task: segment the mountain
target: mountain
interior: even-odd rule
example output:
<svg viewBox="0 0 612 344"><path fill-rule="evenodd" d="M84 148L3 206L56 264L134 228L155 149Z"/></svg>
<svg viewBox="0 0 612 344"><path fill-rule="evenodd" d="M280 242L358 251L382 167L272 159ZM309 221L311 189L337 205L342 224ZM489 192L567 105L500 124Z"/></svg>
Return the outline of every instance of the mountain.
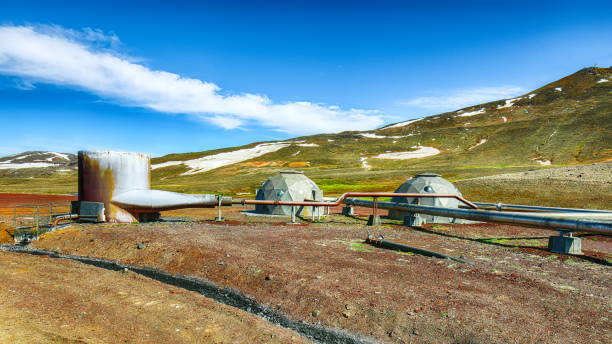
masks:
<svg viewBox="0 0 612 344"><path fill-rule="evenodd" d="M28 151L18 154L2 157L0 157L0 177L27 177L36 176L61 172L69 172L77 170L77 158L75 154L44 151Z"/></svg>
<svg viewBox="0 0 612 344"><path fill-rule="evenodd" d="M155 188L183 192L219 193L250 196L270 176L282 169L301 169L329 195L349 191L391 191L413 174L428 171L437 172L453 182L475 177L569 165L576 165L612 161L612 68L591 68L583 69L571 75L515 98L498 100L428 117L400 122L369 131L306 136L284 141L258 142L243 146L198 152L172 154L152 159L152 183ZM19 191L27 185L28 190L48 192L76 192L76 173L57 173L76 168L74 154L65 154L69 159L60 158L64 153L42 152L27 152L0 160L0 189L6 191ZM49 175L39 179L18 179L29 173ZM52 165L36 169L33 163L47 163ZM18 163L25 168L16 169Z"/></svg>
<svg viewBox="0 0 612 344"><path fill-rule="evenodd" d="M281 169L289 168L303 170L327 192L339 192L351 189L390 190L413 173L430 170L437 171L452 180L559 165L572 165L608 161L612 161L612 68L593 68L583 69L571 75L518 97L485 103L433 116L391 124L378 129L365 132L347 132L300 137L285 141L253 143L245 146L209 151L169 155L153 159L153 183L162 188L180 191L221 191L229 193L252 193L267 177Z"/></svg>

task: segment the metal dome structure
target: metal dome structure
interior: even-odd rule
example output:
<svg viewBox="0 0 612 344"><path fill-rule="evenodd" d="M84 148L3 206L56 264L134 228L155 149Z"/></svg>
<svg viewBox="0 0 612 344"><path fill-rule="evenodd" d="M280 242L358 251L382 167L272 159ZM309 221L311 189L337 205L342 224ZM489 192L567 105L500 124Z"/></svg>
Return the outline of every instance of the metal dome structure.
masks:
<svg viewBox="0 0 612 344"><path fill-rule="evenodd" d="M399 188L395 190L395 193L427 193L454 194L462 196L459 190L451 183L435 173L428 172L419 174L403 183ZM420 204L420 205L453 208L458 208L460 203L457 199L451 198L428 198L406 197L393 197L391 201L397 203ZM464 220L445 217L420 214L423 223L464 223ZM405 216L411 216L411 213L394 210L389 210L389 217L395 219L403 220Z"/></svg>
<svg viewBox="0 0 612 344"><path fill-rule="evenodd" d="M323 193L313 181L299 171L281 171L280 173L269 178L256 193L256 200L262 200L285 201L299 201L310 200L323 201ZM279 215L291 216L291 206L265 205L256 205L255 212L260 214ZM313 211L313 207L296 206L296 215L306 216L311 214L320 215L324 212L321 207L316 207Z"/></svg>

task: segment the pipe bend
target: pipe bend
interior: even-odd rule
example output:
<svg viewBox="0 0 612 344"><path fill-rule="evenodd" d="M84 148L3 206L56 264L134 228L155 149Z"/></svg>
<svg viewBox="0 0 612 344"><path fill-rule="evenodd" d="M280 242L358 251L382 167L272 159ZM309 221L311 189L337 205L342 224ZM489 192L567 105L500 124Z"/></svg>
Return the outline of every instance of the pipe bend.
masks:
<svg viewBox="0 0 612 344"><path fill-rule="evenodd" d="M66 215L60 215L56 217L52 223L52 227L56 227L59 223L60 222L66 220L78 219L80 215L76 214L68 214Z"/></svg>

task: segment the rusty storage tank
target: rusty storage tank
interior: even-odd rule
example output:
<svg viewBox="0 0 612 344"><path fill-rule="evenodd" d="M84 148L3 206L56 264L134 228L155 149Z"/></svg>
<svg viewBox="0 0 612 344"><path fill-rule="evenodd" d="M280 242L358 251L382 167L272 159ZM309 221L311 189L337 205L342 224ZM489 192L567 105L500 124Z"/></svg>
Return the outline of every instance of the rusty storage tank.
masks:
<svg viewBox="0 0 612 344"><path fill-rule="evenodd" d="M104 204L104 214L107 222L134 222L139 220L154 219L158 217L159 211L183 208L200 207L213 207L218 203L217 195L191 195L150 189L150 157L146 154L130 152L102 151L78 151L78 165L79 169L78 180L79 202L99 202ZM231 204L231 199L224 199L223 204Z"/></svg>
<svg viewBox="0 0 612 344"><path fill-rule="evenodd" d="M269 178L256 193L256 200L262 200L285 201L296 201L300 202L306 200L323 201L323 193L314 182L300 171L285 170L276 175ZM291 206L256 205L255 212L260 214L279 215L291 216ZM323 215L323 207L296 206L296 215L305 216L312 215L313 210L316 216Z"/></svg>
<svg viewBox="0 0 612 344"><path fill-rule="evenodd" d="M451 194L462 196L459 190L451 183L443 178L438 174L428 172L419 174L408 180L395 190L395 193L428 193ZM452 208L458 208L460 203L457 199L451 198L432 198L400 197L393 197L391 201L397 203L402 203L417 204L429 206ZM427 215L420 214L423 223L464 223L468 220L457 219L439 216ZM389 217L395 219L403 220L405 216L410 216L412 213L403 212L396 210L389 210Z"/></svg>

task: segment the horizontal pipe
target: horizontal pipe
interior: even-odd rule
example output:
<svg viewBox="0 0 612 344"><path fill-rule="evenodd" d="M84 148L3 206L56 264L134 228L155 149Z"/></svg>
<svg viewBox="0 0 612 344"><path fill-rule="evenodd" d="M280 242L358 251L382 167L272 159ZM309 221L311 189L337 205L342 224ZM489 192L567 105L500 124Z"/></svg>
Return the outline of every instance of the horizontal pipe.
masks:
<svg viewBox="0 0 612 344"><path fill-rule="evenodd" d="M440 253L432 251L410 246L397 243L389 241L384 239L381 235L378 240L373 238L371 235L368 235L366 239L366 243L379 247L388 249L401 251L406 252L411 252L427 256L435 257L444 259L448 259L454 261L470 265L475 265L473 263L457 258Z"/></svg>
<svg viewBox="0 0 612 344"><path fill-rule="evenodd" d="M415 197L422 198L420 197L437 198L454 198L474 209L479 209L476 205L462 197L455 194L432 194L410 193L400 193L378 192L347 192L339 197L333 202L296 201L261 200L241 199L236 199L232 200L232 204L240 204L244 205L248 204L263 205L275 205L298 206L337 206L343 203L344 200L348 197Z"/></svg>
<svg viewBox="0 0 612 344"><path fill-rule="evenodd" d="M494 203L472 202L477 206L482 209L487 209L491 208L495 209L499 211L526 211L549 212L560 212L583 213L607 213L612 214L612 211L607 210L585 209L566 208L537 206L521 205L510 204Z"/></svg>
<svg viewBox="0 0 612 344"><path fill-rule="evenodd" d="M66 220L78 219L80 215L76 214L67 214L65 215L60 215L56 217L55 218L52 224L52 227L56 227L59 223L60 222Z"/></svg>
<svg viewBox="0 0 612 344"><path fill-rule="evenodd" d="M134 190L126 192L113 196L112 203L126 210L139 211L162 211L186 208L213 208L217 206L220 197L223 205L232 205L231 197L223 197L212 194L185 194L173 192L157 190L148 190Z"/></svg>
<svg viewBox="0 0 612 344"><path fill-rule="evenodd" d="M593 220L612 221L612 213L582 213L560 212L522 212L506 212L504 213L525 214L531 214L536 215L542 217L569 218L575 218Z"/></svg>
<svg viewBox="0 0 612 344"><path fill-rule="evenodd" d="M388 202L377 202L378 208L425 214L453 218L459 218L477 221L490 222L519 225L524 225L552 230L580 231L599 234L612 235L612 221L594 221L582 219L576 219L558 218L533 214L515 213L505 213L493 211L470 209L464 209L437 207ZM373 207L373 202L369 201L354 199L347 199L343 202L348 205L368 207Z"/></svg>

